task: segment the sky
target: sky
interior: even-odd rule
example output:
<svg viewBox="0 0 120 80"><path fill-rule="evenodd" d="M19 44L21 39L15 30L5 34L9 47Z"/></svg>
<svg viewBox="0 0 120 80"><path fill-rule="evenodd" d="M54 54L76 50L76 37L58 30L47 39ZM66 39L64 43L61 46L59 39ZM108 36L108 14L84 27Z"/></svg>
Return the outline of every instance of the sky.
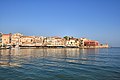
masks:
<svg viewBox="0 0 120 80"><path fill-rule="evenodd" d="M7 33L14 33L19 32L25 35L29 35L46 36L58 36L62 37L67 36L73 36L78 38L85 37L93 40L97 40L101 43L107 43L111 46L118 47L120 47L120 0L0 0L0 32Z"/></svg>

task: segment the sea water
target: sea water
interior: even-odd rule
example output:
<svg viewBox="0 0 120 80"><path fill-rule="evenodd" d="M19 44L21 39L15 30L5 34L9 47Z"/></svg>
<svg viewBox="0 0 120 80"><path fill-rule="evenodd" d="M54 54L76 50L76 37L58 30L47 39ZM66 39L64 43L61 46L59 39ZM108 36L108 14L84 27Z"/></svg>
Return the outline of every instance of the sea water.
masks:
<svg viewBox="0 0 120 80"><path fill-rule="evenodd" d="M44 48L40 49L22 49L0 50L0 80L120 80L120 48L114 48L96 49L87 49L69 48Z"/></svg>

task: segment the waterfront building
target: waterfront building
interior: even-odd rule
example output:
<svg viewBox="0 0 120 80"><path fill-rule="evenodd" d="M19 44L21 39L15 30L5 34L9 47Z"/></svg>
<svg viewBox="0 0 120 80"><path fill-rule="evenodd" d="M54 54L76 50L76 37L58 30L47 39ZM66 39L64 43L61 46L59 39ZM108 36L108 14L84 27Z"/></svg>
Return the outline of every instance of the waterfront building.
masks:
<svg viewBox="0 0 120 80"><path fill-rule="evenodd" d="M2 33L0 31L0 47L2 44Z"/></svg>
<svg viewBox="0 0 120 80"><path fill-rule="evenodd" d="M44 38L44 44L43 42L44 46L53 46L53 42L55 41L52 40L55 40L51 37L48 37Z"/></svg>
<svg viewBox="0 0 120 80"><path fill-rule="evenodd" d="M106 45L102 44L100 45L98 41L92 40L90 40L86 38L79 38L79 39L77 38L66 36L63 38L57 36L51 37L34 36L24 36L23 34L17 33L16 33L12 35L11 33L9 34L4 34L0 33L0 46L2 45L4 47L10 47L8 46L17 47L17 46L24 47L41 47L39 46L46 47L72 47L87 48L107 48L109 47L108 44L104 44Z"/></svg>
<svg viewBox="0 0 120 80"><path fill-rule="evenodd" d="M64 45L64 41L66 40L60 37L54 36L56 37L46 37L44 40L44 46L48 46L59 47L63 47Z"/></svg>
<svg viewBox="0 0 120 80"><path fill-rule="evenodd" d="M100 44L99 48L108 48L110 46L107 44Z"/></svg>
<svg viewBox="0 0 120 80"><path fill-rule="evenodd" d="M87 40L84 42L84 46L99 46L99 42L94 40Z"/></svg>
<svg viewBox="0 0 120 80"><path fill-rule="evenodd" d="M33 43L34 44L36 45L34 46L43 46L44 37L42 36L34 36Z"/></svg>
<svg viewBox="0 0 120 80"><path fill-rule="evenodd" d="M80 44L79 45L80 47L84 47L84 45L85 47L84 42L89 39L86 38L80 38L79 40Z"/></svg>
<svg viewBox="0 0 120 80"><path fill-rule="evenodd" d="M34 43L34 36L21 36L20 41L20 46L36 46L32 43Z"/></svg>
<svg viewBox="0 0 120 80"><path fill-rule="evenodd" d="M64 46L65 39L64 39L60 37L53 37L54 39L54 46Z"/></svg>
<svg viewBox="0 0 120 80"><path fill-rule="evenodd" d="M79 47L79 40L76 38L70 38L70 39L65 41L65 46L68 47Z"/></svg>
<svg viewBox="0 0 120 80"><path fill-rule="evenodd" d="M99 46L99 42L94 40L90 40L86 38L81 38L79 39L80 43L80 47L92 47Z"/></svg>
<svg viewBox="0 0 120 80"><path fill-rule="evenodd" d="M11 45L16 46L16 45L20 45L20 40L21 36L22 36L24 35L20 33L16 33L12 35L11 38Z"/></svg>
<svg viewBox="0 0 120 80"><path fill-rule="evenodd" d="M2 34L2 45L11 45L11 38L12 34L10 33L8 34Z"/></svg>

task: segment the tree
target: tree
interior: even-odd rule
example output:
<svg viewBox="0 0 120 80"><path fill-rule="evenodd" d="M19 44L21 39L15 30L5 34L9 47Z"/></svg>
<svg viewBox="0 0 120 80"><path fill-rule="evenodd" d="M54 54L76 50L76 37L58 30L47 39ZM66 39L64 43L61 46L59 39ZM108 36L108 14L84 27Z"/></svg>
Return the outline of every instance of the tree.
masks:
<svg viewBox="0 0 120 80"><path fill-rule="evenodd" d="M69 40L71 38L69 36L65 36L64 39Z"/></svg>

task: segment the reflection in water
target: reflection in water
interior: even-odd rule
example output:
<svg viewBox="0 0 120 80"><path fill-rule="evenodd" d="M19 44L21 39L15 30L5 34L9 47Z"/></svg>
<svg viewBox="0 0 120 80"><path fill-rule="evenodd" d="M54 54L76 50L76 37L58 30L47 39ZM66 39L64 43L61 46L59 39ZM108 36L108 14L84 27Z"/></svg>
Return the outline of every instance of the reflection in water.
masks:
<svg viewBox="0 0 120 80"><path fill-rule="evenodd" d="M1 54L1 50L0 53L0 65L5 65L10 66L11 58L11 50L9 50L7 58ZM3 59L3 58L7 59L7 61Z"/></svg>
<svg viewBox="0 0 120 80"><path fill-rule="evenodd" d="M96 61L96 56L99 52L99 49L81 49L79 53L80 53L79 56L80 62L83 64L94 64L95 59Z"/></svg>
<svg viewBox="0 0 120 80"><path fill-rule="evenodd" d="M69 48L65 48L59 49L61 48L56 49L52 48L44 48L42 49L18 49L4 50L0 50L0 80L18 80L16 79L25 80L107 80L119 80L120 78L119 76L120 72L120 59L119 61L120 53L120 48L104 49L85 49Z"/></svg>
<svg viewBox="0 0 120 80"><path fill-rule="evenodd" d="M73 62L77 63L75 62L79 63L78 62L83 64L87 64L89 63L85 60L95 60L95 55L95 54L99 53L99 49L84 49L70 48L54 49L44 48L46 49L14 49L4 50L0 50L0 65L5 65L10 66L14 64L17 64L15 65L23 63L28 62L35 59L35 58L38 59L42 59L44 65L45 63L46 58L48 60L50 60L48 59L56 61L63 60L65 62ZM94 56L92 56L93 54Z"/></svg>
<svg viewBox="0 0 120 80"><path fill-rule="evenodd" d="M9 49L8 60L8 64L10 67L10 63L12 62L11 58L12 60L11 56L12 58L11 53L11 49Z"/></svg>
<svg viewBox="0 0 120 80"><path fill-rule="evenodd" d="M12 52L11 49L7 49L9 50L0 50L0 66L12 66L10 67L16 66L20 66L16 63L14 63L12 62L12 58L13 56L11 52Z"/></svg>

